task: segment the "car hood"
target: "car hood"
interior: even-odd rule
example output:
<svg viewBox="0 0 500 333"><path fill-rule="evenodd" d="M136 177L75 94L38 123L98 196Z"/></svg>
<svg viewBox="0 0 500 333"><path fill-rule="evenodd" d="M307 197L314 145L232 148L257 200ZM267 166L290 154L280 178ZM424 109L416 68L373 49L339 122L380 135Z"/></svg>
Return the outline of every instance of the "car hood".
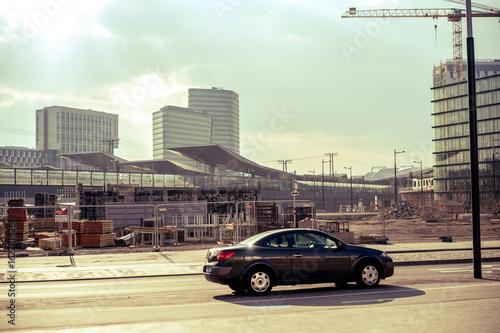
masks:
<svg viewBox="0 0 500 333"><path fill-rule="evenodd" d="M371 253L375 255L379 255L383 253L383 251L367 247L354 245L350 245L346 244L345 247L349 252L356 252Z"/></svg>

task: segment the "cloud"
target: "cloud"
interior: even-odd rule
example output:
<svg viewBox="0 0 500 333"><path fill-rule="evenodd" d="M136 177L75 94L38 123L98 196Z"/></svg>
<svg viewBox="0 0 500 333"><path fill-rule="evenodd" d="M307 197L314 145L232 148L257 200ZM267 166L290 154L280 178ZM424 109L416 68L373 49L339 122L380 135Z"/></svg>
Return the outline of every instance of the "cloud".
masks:
<svg viewBox="0 0 500 333"><path fill-rule="evenodd" d="M157 111L166 104L182 106L183 102L187 97L187 93L188 87L182 83L182 79L175 73L162 74L152 71L132 78L125 82L118 82L106 88L109 92L109 97L114 108L120 110L119 113L122 120L134 122L151 122L151 116L152 112Z"/></svg>

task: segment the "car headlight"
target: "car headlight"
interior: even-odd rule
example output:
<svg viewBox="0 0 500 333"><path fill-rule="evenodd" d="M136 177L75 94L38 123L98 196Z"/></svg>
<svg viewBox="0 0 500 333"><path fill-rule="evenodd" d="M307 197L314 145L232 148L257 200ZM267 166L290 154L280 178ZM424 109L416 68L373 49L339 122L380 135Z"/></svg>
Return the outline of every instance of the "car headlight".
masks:
<svg viewBox="0 0 500 333"><path fill-rule="evenodd" d="M383 252L380 254L381 259L382 258L390 258L387 253Z"/></svg>

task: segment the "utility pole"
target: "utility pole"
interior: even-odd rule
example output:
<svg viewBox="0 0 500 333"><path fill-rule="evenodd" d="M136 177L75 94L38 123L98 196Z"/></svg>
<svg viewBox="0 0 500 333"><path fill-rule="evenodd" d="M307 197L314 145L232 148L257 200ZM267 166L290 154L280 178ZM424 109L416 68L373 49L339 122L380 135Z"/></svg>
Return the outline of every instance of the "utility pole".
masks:
<svg viewBox="0 0 500 333"><path fill-rule="evenodd" d="M324 164L327 163L328 163L328 161L324 161L324 159L322 159L322 207L324 211L325 209L325 187L324 168Z"/></svg>
<svg viewBox="0 0 500 333"><path fill-rule="evenodd" d="M292 160L279 160L277 161L278 163L283 165L283 172L287 172L287 164L290 163L291 165Z"/></svg>
<svg viewBox="0 0 500 333"><path fill-rule="evenodd" d="M334 156L338 156L338 153L325 153L325 156L328 156L329 158L330 178L331 176L333 180L335 171L334 168L334 163L333 158Z"/></svg>
<svg viewBox="0 0 500 333"><path fill-rule="evenodd" d="M119 140L120 139L106 139L101 141L105 143L107 142L108 144L108 153L114 156L114 143L117 142L118 144Z"/></svg>

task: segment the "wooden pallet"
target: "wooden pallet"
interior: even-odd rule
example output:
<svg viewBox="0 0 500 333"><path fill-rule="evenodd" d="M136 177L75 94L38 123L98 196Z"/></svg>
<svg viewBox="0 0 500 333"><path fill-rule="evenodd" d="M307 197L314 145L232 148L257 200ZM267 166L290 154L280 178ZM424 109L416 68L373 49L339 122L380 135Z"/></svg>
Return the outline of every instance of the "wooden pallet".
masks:
<svg viewBox="0 0 500 333"><path fill-rule="evenodd" d="M60 223L59 222L55 222L55 218L53 217L51 218L35 218L33 221L33 228L35 231L48 232L58 231Z"/></svg>
<svg viewBox="0 0 500 333"><path fill-rule="evenodd" d="M60 238L42 238L44 239L39 239L38 247L45 250L51 250L58 249L62 248L62 239Z"/></svg>
<svg viewBox="0 0 500 333"><path fill-rule="evenodd" d="M35 241L35 245L39 244L39 240L41 239L52 238L54 237L54 234L51 232L36 232L31 235L31 236Z"/></svg>

